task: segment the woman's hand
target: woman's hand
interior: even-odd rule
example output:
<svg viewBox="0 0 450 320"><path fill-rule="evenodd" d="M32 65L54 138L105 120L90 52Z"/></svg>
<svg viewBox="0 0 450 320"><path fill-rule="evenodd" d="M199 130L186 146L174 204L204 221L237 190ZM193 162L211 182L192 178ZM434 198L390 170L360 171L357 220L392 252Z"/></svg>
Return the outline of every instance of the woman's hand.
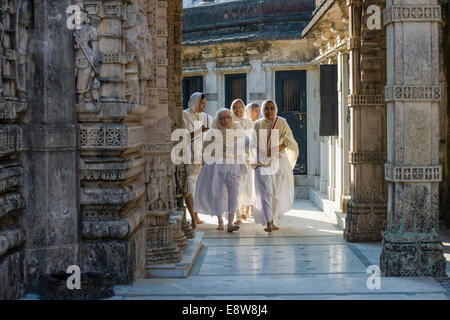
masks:
<svg viewBox="0 0 450 320"><path fill-rule="evenodd" d="M278 153L280 154L287 148L286 145L282 144L278 147ZM267 156L270 157L271 157L272 151L272 149L271 149L269 150L268 151Z"/></svg>

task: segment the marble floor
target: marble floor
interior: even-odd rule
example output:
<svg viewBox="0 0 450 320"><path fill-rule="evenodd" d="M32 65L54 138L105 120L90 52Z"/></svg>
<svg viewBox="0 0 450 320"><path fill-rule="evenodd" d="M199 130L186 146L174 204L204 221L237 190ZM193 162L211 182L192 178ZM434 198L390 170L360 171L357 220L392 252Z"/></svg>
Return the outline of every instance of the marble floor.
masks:
<svg viewBox="0 0 450 320"><path fill-rule="evenodd" d="M343 240L343 231L336 226L308 200L296 200L294 207L279 223L280 230L269 234L264 231L262 226L254 224L252 220L244 222L239 231L232 234L216 230L217 218L204 215L199 215L204 222L197 230L204 232L203 245L189 278L157 279L141 279L128 286L115 286L116 296L110 299L146 299L190 299L197 300L217 299L221 300L298 299L390 299L430 299L449 300L450 292L433 278L380 278L380 288L369 289L367 283L372 273L366 273L369 266L378 266L381 249L381 243L348 243ZM450 263L450 232L445 231L446 258Z"/></svg>

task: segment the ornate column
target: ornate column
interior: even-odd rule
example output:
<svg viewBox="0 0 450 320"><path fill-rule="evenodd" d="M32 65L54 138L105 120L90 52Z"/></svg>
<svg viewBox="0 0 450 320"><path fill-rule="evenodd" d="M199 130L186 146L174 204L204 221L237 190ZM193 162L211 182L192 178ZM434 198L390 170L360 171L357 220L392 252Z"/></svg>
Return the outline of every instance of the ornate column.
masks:
<svg viewBox="0 0 450 320"><path fill-rule="evenodd" d="M383 167L386 155L386 112L383 95L383 89L385 82L385 75L384 71L385 60L384 37L382 29L369 29L367 23L369 6L374 5L382 9L384 8L384 0L346 0L349 8L349 23L350 35L348 43L348 48L350 52L350 69L351 77L349 103L351 110L351 149L350 153L351 173L351 199L348 204L348 213L343 237L349 242L370 241L381 241L381 232L385 230L386 220L386 187Z"/></svg>
<svg viewBox="0 0 450 320"><path fill-rule="evenodd" d="M150 77L149 66L151 57L150 36L144 3L140 0L85 0L76 2L83 7L86 17L80 30L74 30L77 91L77 103L76 108L80 125L80 147L81 201L83 271L109 272L117 283L129 283L143 274L145 267L145 198L143 145L145 136L142 116L149 108L149 100L147 94L147 85Z"/></svg>
<svg viewBox="0 0 450 320"><path fill-rule="evenodd" d="M147 244L145 257L147 266L180 262L182 258L179 245L183 248L185 247L185 240L182 233L182 225L170 217L179 208L176 199L176 180L174 175L177 171L170 157L172 144L170 138L172 130L181 125L181 90L177 87L181 85L181 66L180 47L174 44L181 44L181 36L179 28L181 10L179 0L147 0L147 7L149 18L152 22L150 27L154 51L152 91L158 92L153 94L151 106L152 110L145 115L144 120L146 127L146 141L144 149L146 194L146 214Z"/></svg>
<svg viewBox="0 0 450 320"><path fill-rule="evenodd" d="M23 127L23 115L28 109L29 85L26 77L30 60L28 47L30 35L33 31L32 21L35 16L29 1L4 0L0 9L1 13L0 32L2 36L0 46L0 53L2 57L2 62L0 66L0 300L21 298L25 293L25 286L26 272L24 268L25 251L22 249L25 242L25 231L21 222L25 208L24 191L24 152L27 148L24 144L27 131ZM42 132L35 132L42 138ZM41 224L36 229L42 228ZM56 30L48 30L53 33Z"/></svg>
<svg viewBox="0 0 450 320"><path fill-rule="evenodd" d="M388 105L388 158L385 167L385 173L388 184L388 220L387 231L383 233L383 249L380 260L381 270L387 276L445 276L446 263L443 253L442 240L438 234L439 210L439 183L442 179L442 167L439 163L439 104L441 97L441 88L439 84L439 31L441 19L441 8L436 0L405 0L401 1L388 1L387 7L384 13L387 36L388 55L386 97Z"/></svg>

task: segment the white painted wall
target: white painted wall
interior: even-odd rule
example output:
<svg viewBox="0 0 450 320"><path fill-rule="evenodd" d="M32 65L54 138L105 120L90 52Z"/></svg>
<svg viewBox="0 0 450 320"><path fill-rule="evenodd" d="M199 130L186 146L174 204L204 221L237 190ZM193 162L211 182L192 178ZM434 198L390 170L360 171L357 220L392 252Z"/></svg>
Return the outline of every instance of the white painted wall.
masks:
<svg viewBox="0 0 450 320"><path fill-rule="evenodd" d="M320 175L320 144L319 131L320 109L320 99L319 88L320 84L319 79L319 72L317 69L307 70L307 136L307 144L308 154L307 159L308 175L313 176Z"/></svg>
<svg viewBox="0 0 450 320"><path fill-rule="evenodd" d="M218 95L218 87L216 74L214 70L216 63L215 61L210 61L206 62L206 67L208 71L206 75L204 77L204 91L207 95L208 94ZM215 116L216 113L218 109L218 103L217 101L213 101L207 100L207 105L205 111L207 113L213 116Z"/></svg>

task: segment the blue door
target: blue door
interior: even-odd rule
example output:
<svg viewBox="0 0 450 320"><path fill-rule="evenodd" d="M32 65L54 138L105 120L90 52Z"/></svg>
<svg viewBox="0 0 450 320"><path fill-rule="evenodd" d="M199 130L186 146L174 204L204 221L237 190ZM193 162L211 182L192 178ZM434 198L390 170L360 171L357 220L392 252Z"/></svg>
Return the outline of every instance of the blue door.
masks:
<svg viewBox="0 0 450 320"><path fill-rule="evenodd" d="M307 175L307 115L306 80L306 73L305 69L300 71L278 71L275 76L276 84L276 100L279 110L278 115L288 120L288 122L299 147L299 156L294 171L294 175Z"/></svg>

